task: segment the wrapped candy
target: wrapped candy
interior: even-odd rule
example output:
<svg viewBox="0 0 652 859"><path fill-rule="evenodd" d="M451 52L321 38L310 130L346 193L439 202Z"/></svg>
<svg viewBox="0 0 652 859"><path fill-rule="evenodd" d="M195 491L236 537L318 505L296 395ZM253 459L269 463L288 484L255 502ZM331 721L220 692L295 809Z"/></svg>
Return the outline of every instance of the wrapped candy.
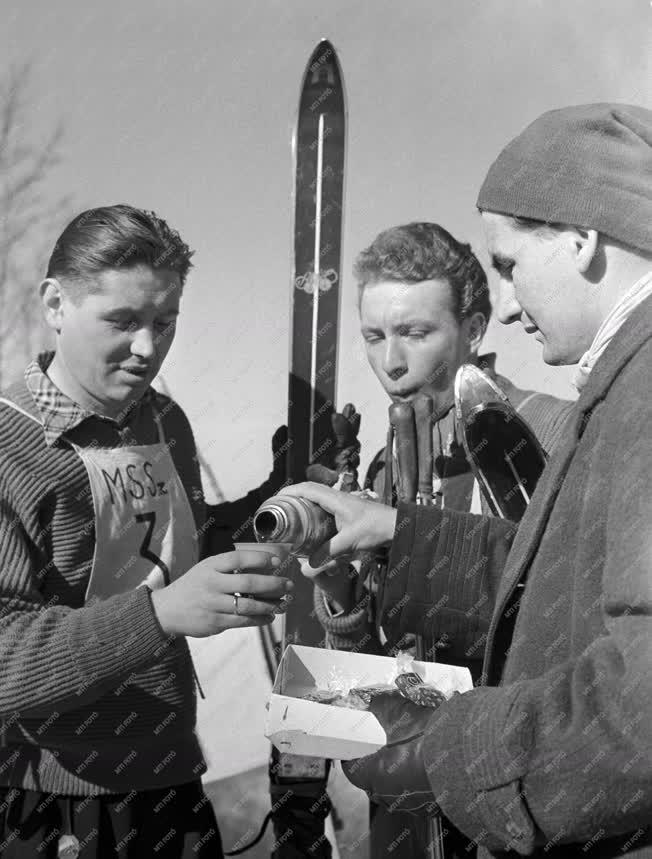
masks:
<svg viewBox="0 0 652 859"><path fill-rule="evenodd" d="M386 683L361 686L358 679L347 676L341 669L331 668L325 689L316 689L303 696L305 700L340 707L362 710L367 710L374 698L383 695L393 695L400 696L420 706L434 708L438 707L447 697L442 691L433 685L425 682L416 670L412 656L406 652L398 652L392 671L388 676Z"/></svg>
<svg viewBox="0 0 652 859"><path fill-rule="evenodd" d="M421 706L435 708L445 701L446 697L442 692L432 685L426 683L417 672L412 671L403 673L398 675L395 681L399 691L404 697Z"/></svg>

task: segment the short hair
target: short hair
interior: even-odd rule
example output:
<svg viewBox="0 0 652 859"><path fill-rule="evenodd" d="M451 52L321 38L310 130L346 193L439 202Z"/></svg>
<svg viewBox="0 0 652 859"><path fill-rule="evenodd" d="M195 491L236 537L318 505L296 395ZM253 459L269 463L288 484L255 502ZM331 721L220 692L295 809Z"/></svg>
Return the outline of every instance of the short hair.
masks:
<svg viewBox="0 0 652 859"><path fill-rule="evenodd" d="M141 265L173 272L179 275L182 286L192 265L191 258L194 253L175 230L153 212L139 209L124 203L84 211L75 217L66 227L57 240L48 263L46 277L67 279L78 287L77 295L95 291L97 276L107 270L135 267Z"/></svg>
<svg viewBox="0 0 652 859"><path fill-rule="evenodd" d="M432 279L443 279L450 283L454 317L459 324L477 312L483 313L488 323L491 316L491 304L486 274L469 244L458 242L451 234L438 224L427 222L413 222L408 224L390 228L380 233L368 248L362 251L355 260L353 272L358 282L360 300L365 286L384 280L411 283L416 283Z"/></svg>

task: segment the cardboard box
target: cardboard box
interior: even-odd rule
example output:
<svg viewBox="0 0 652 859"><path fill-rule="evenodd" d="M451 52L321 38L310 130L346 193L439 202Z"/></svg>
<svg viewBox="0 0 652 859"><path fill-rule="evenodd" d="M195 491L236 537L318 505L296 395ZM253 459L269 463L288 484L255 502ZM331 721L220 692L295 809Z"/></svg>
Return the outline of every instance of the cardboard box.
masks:
<svg viewBox="0 0 652 859"><path fill-rule="evenodd" d="M294 645L287 645L280 663L267 709L265 734L280 751L291 754L343 760L348 760L373 753L386 744L386 733L373 713L302 700L302 696L318 689L326 689L333 669L352 679L358 686L389 682L396 665L395 658ZM425 680L434 684L446 695L456 691L464 692L473 688L469 669L442 664L423 663L415 660L414 664L418 672Z"/></svg>

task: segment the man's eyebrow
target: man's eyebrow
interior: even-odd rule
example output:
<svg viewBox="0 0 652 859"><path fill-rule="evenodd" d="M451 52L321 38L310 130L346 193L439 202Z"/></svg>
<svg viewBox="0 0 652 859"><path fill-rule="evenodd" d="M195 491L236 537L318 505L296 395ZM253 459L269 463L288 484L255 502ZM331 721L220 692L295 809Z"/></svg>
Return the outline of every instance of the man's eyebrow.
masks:
<svg viewBox="0 0 652 859"><path fill-rule="evenodd" d="M392 329L399 329L414 327L428 328L429 329L436 326L436 322L431 319L416 317L411 317L407 319L399 321L391 325ZM383 331L381 326L365 325L361 327L361 333L374 333Z"/></svg>
<svg viewBox="0 0 652 859"><path fill-rule="evenodd" d="M126 306L124 307L117 307L109 309L105 311L105 315L127 315L129 314L138 316L141 311L135 309L131 307ZM171 308L167 309L161 309L160 312L166 315L173 315L177 316L180 312L178 308Z"/></svg>
<svg viewBox="0 0 652 859"><path fill-rule="evenodd" d="M130 314L138 313L132 308L128 307L116 307L108 308L102 312L106 315L110 315L114 314L117 315Z"/></svg>

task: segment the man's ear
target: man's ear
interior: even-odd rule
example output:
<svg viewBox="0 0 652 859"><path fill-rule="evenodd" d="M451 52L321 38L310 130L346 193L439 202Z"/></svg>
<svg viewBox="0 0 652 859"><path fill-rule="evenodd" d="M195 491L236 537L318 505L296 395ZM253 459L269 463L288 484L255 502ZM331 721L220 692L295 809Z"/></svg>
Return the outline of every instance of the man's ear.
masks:
<svg viewBox="0 0 652 859"><path fill-rule="evenodd" d="M478 353L481 343L486 331L487 325L486 317L480 312L475 312L467 321L467 333L470 351L474 356Z"/></svg>
<svg viewBox="0 0 652 859"><path fill-rule="evenodd" d="M585 229L577 227L574 231L573 240L573 244L576 262L578 271L585 275L588 272L595 260L598 252L599 240L599 235L597 231L593 229Z"/></svg>
<svg viewBox="0 0 652 859"><path fill-rule="evenodd" d="M55 278L47 278L41 282L39 289L40 298L44 308L46 324L57 333L60 333L63 314L63 297L60 282Z"/></svg>

